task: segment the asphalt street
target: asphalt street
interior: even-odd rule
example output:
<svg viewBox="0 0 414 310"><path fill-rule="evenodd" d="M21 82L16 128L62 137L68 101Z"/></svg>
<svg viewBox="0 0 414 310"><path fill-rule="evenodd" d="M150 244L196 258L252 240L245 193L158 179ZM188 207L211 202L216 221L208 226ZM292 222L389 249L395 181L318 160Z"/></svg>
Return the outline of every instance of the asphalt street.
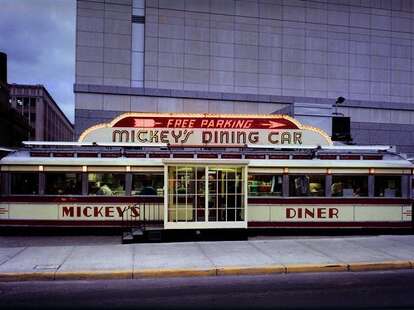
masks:
<svg viewBox="0 0 414 310"><path fill-rule="evenodd" d="M286 274L258 276L234 276L187 278L169 278L126 280L15 282L0 282L0 303L3 309L25 308L29 309L40 308L72 309L87 308L147 309L168 308L181 308L216 309L225 307L243 309L251 308L318 309L414 309L414 269L400 271L333 273Z"/></svg>

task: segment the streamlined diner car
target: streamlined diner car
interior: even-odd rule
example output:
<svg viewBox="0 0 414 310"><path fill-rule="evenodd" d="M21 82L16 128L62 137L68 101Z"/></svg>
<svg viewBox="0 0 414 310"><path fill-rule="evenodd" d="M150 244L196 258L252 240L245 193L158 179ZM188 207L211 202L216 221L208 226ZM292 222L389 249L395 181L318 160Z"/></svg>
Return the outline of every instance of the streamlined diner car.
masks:
<svg viewBox="0 0 414 310"><path fill-rule="evenodd" d="M238 115L129 113L122 115L109 123L92 127L83 133L78 142L26 142L23 148L11 153L0 161L1 171L0 226L121 227L127 221L167 230L187 229L310 228L345 228L350 227L373 228L412 228L412 186L413 164L389 146L360 146L334 145L328 136L319 129L303 125L288 116L276 115Z"/></svg>

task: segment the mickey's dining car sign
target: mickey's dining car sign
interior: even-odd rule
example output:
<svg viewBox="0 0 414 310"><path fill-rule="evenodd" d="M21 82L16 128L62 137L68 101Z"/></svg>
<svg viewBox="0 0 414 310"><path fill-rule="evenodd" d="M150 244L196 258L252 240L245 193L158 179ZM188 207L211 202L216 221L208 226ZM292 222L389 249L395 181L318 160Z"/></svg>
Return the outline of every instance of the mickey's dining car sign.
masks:
<svg viewBox="0 0 414 310"><path fill-rule="evenodd" d="M256 145L267 146L284 145L295 146L318 145L322 146L333 145L330 137L320 129L303 125L291 117L283 115L227 115L205 114L145 113L127 113L116 118L110 123L96 125L84 131L79 138L79 142L114 142L130 144L147 144L162 143L174 146L195 146L206 147Z"/></svg>

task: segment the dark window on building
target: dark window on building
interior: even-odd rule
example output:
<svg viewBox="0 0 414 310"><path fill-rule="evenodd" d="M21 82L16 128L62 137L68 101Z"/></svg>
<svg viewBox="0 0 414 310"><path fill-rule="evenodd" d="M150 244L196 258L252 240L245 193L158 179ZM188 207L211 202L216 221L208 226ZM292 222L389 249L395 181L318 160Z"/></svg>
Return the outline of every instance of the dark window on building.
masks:
<svg viewBox="0 0 414 310"><path fill-rule="evenodd" d="M33 109L36 105L36 98L30 98L30 107L33 107Z"/></svg>
<svg viewBox="0 0 414 310"><path fill-rule="evenodd" d="M116 196L125 195L125 174L121 173L88 173L88 193L91 195L100 195L109 196L113 195Z"/></svg>
<svg viewBox="0 0 414 310"><path fill-rule="evenodd" d="M401 176L375 176L375 196L378 197L401 197Z"/></svg>
<svg viewBox="0 0 414 310"><path fill-rule="evenodd" d="M282 175L264 174L250 174L248 177L248 196L282 196L283 191L282 190L283 184L283 180Z"/></svg>
<svg viewBox="0 0 414 310"><path fill-rule="evenodd" d="M317 197L325 196L325 175L289 175L289 194L291 197L312 196L319 196Z"/></svg>
<svg viewBox="0 0 414 310"><path fill-rule="evenodd" d="M20 195L24 194L33 195L38 194L39 177L37 172L17 172L15 173L11 173L11 194L20 194Z"/></svg>
<svg viewBox="0 0 414 310"><path fill-rule="evenodd" d="M344 175L334 175L332 178L332 184L331 188L332 196L339 197L368 197L368 176Z"/></svg>
<svg viewBox="0 0 414 310"><path fill-rule="evenodd" d="M150 195L163 196L164 177L163 173L134 173L132 176L132 188L131 195Z"/></svg>

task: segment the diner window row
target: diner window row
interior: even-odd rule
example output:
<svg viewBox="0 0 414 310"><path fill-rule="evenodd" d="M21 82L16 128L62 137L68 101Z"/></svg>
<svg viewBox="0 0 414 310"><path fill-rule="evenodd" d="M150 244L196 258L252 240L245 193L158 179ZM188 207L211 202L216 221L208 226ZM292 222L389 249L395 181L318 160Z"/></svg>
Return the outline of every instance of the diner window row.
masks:
<svg viewBox="0 0 414 310"><path fill-rule="evenodd" d="M138 195L145 196L163 196L164 177L162 172L134 173L129 174L123 173L114 173L98 172L94 173L62 172L47 172L43 173L33 172L14 172L9 174L10 185L8 192L13 195L36 195L40 194L49 195L90 195L113 196Z"/></svg>
<svg viewBox="0 0 414 310"><path fill-rule="evenodd" d="M383 197L387 198L398 197L407 197L409 192L409 175L350 175L296 174L286 175L266 173L253 173L248 175L248 197ZM92 172L88 173L72 172L11 172L3 175L8 176L8 182L1 182L8 184L8 188L3 187L2 193L17 195L87 195L120 196L138 195L151 196L164 196L164 176L162 172L128 173ZM184 187L178 181L177 186L173 186L171 194L185 194L204 195L204 180L187 178L188 185ZM240 194L242 190L242 178L232 186L226 189L227 194L231 193ZM209 181L210 195L216 191L214 181Z"/></svg>
<svg viewBox="0 0 414 310"><path fill-rule="evenodd" d="M409 175L334 175L312 174L294 174L290 175L272 174L262 174L249 174L248 179L248 193L249 197L346 197L382 197L386 198L399 197L408 197Z"/></svg>

